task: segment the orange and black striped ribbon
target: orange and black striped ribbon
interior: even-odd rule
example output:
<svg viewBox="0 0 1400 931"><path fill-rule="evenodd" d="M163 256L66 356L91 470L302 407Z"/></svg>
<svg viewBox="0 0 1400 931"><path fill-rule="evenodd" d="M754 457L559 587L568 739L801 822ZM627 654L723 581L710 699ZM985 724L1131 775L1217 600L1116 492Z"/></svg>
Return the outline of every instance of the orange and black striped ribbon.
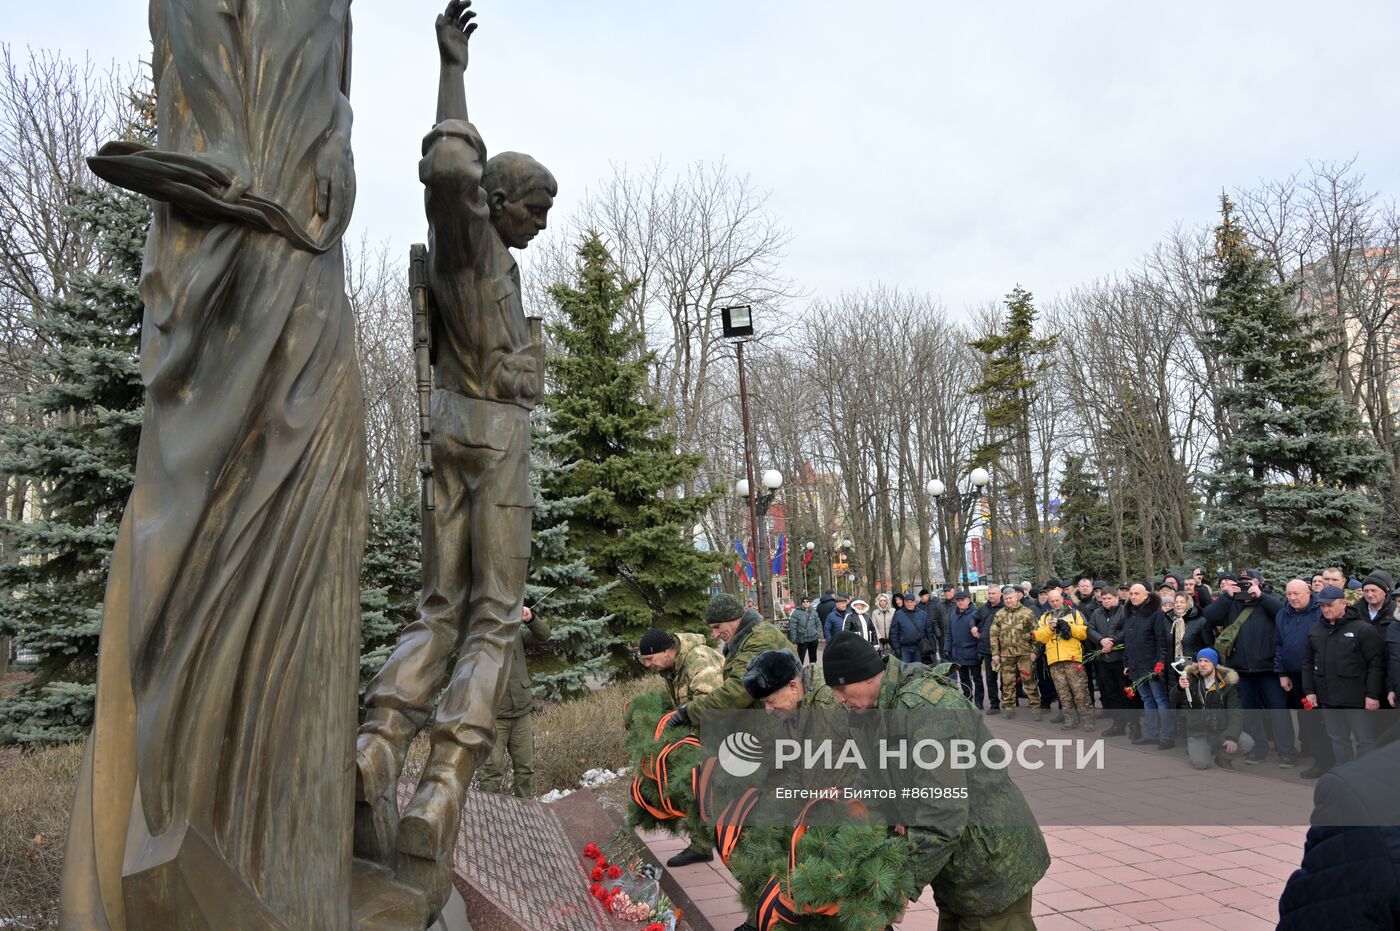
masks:
<svg viewBox="0 0 1400 931"><path fill-rule="evenodd" d="M708 822L712 811L713 793L713 776L715 767L718 762L718 758L712 756L707 758L692 770L692 790L697 806L699 818L703 822Z"/></svg>
<svg viewBox="0 0 1400 931"><path fill-rule="evenodd" d="M716 843L722 862L727 866L741 834L746 820L756 806L760 797L759 790L750 787L736 799L728 804L720 813L716 825Z"/></svg>

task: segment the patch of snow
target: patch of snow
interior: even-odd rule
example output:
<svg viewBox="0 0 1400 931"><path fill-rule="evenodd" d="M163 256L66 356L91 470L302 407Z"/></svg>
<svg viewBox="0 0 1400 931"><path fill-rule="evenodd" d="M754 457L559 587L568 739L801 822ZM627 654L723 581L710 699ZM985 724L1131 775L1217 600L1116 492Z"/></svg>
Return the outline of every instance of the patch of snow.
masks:
<svg viewBox="0 0 1400 931"><path fill-rule="evenodd" d="M624 778L628 771L625 767L614 771L603 768L596 768L587 771L581 776L580 787L585 788L595 788Z"/></svg>
<svg viewBox="0 0 1400 931"><path fill-rule="evenodd" d="M583 774L577 787L590 789L599 787L624 778L628 775L629 769L625 767L614 771L604 768L590 769ZM574 790L567 790L555 789L537 797L537 801L547 804L551 804L571 794Z"/></svg>

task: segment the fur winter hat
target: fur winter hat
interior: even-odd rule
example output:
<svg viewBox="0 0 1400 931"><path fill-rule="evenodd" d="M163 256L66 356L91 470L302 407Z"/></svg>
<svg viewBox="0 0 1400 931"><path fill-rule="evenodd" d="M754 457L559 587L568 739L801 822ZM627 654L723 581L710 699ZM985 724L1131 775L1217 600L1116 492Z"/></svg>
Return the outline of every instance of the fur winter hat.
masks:
<svg viewBox="0 0 1400 931"><path fill-rule="evenodd" d="M758 701L773 694L801 675L801 665L796 656L788 649L764 651L755 656L749 663L741 681L753 700Z"/></svg>
<svg viewBox="0 0 1400 931"><path fill-rule="evenodd" d="M743 607L734 596L727 593L718 593L711 598L705 610L705 623L711 625L720 624L739 619L743 613Z"/></svg>

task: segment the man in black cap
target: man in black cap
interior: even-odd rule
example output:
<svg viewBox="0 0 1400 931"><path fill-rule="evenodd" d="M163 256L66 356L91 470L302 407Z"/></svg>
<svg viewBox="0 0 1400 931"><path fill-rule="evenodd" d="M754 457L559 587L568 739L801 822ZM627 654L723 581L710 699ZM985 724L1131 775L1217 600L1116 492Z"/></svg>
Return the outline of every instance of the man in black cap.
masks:
<svg viewBox="0 0 1400 931"><path fill-rule="evenodd" d="M933 888L941 928L1033 929L1031 890L1047 869L1051 858L1025 799L1004 769L992 769L981 763L980 759L965 775L967 797L922 811L919 822L894 829L910 843L915 879ZM983 721L956 684L921 665L906 664L892 656L884 659L857 635L847 633L830 643L822 660L825 677L841 704L855 711L900 708L918 712L907 719L929 730L906 736L911 743L923 739L971 739L979 748L992 739Z"/></svg>
<svg viewBox="0 0 1400 931"><path fill-rule="evenodd" d="M1318 595L1323 619L1310 630L1304 664L1301 673L1305 704L1324 709L1324 725L1332 743L1334 763L1339 765L1366 754L1374 747L1375 738L1370 717L1365 712L1379 709L1384 686L1383 645L1376 626L1348 610L1343 589L1328 585ZM1352 747L1353 736L1356 743L1355 754Z"/></svg>
<svg viewBox="0 0 1400 931"><path fill-rule="evenodd" d="M693 633L672 633L653 627L643 635L639 644L639 659L645 668L660 675L665 682L673 709L687 704L694 698L712 693L723 684L723 658L720 653L706 644L702 635Z"/></svg>
<svg viewBox="0 0 1400 931"><path fill-rule="evenodd" d="M663 677L673 709L683 707L695 699L713 692L723 684L723 660L720 654L705 643L703 635L683 632L674 635L660 628L651 628L643 635L639 644L639 658L643 666ZM711 834L691 838L689 846L668 859L667 866L678 867L713 860L713 839Z"/></svg>
<svg viewBox="0 0 1400 931"><path fill-rule="evenodd" d="M743 683L751 698L770 714L788 714L800 708L834 708L838 704L835 695L825 683L821 667L815 664L804 667L788 650L769 650L759 654L751 660L743 677Z"/></svg>

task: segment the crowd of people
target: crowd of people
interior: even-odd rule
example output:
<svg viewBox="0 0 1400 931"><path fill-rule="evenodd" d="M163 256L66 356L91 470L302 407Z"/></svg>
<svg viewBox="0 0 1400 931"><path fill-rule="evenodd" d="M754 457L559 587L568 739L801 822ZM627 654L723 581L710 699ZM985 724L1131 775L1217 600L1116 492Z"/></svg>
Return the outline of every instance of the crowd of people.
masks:
<svg viewBox="0 0 1400 931"><path fill-rule="evenodd" d="M1303 756L1312 762L1300 775L1312 779L1373 749L1379 730L1367 712L1396 706L1400 680L1400 592L1389 574L1379 569L1358 580L1331 566L1311 577L1287 580L1281 595L1259 570L1220 574L1213 589L1202 570L1168 574L1157 583L1113 584L1083 576L1074 582L989 586L980 605L969 590L948 583L939 589L876 594L873 602L828 590L814 602L803 596L788 613L787 635L802 662L815 663L820 646L849 630L884 654L923 665L951 664L966 697L987 714L1015 716L1024 694L1032 718L1049 714L1064 729L1102 730L1105 736L1126 735L1132 742L1170 750L1182 739L1193 767L1258 765L1273 757L1280 768L1293 768Z"/></svg>
<svg viewBox="0 0 1400 931"><path fill-rule="evenodd" d="M670 698L667 727L688 728L719 711L753 708L786 716L798 709L976 708L987 714L1016 715L1022 696L1037 719L1051 711L1064 729L1098 730L1169 751L1181 742L1196 769L1263 763L1274 753L1279 767L1294 767L1304 755L1313 763L1303 775L1313 779L1356 758L1321 781L1307 847L1280 903L1281 929L1320 927L1319 917L1351 916L1334 927L1382 928L1393 903L1395 830L1396 817L1391 786L1400 728L1381 729L1374 711L1395 705L1400 676L1400 628L1393 579L1381 570L1353 582L1332 567L1310 579L1289 579L1281 597L1258 570L1220 576L1213 591L1201 572L1120 586L1090 579L989 587L982 603L959 587L875 596L874 603L829 591L791 606L784 631L726 593L713 596L704 616L717 650L695 635L651 629L637 645L642 665L661 676ZM977 825L967 811L1028 812L1025 801L1004 770L968 780L976 791L934 823L897 826L893 834L909 841L918 887L932 886L942 928L1034 928L1032 893L1050 861L1041 832L1009 818ZM715 838L707 833L667 861L674 868L713 859ZM959 722L959 735L975 741L990 739L982 719ZM761 917L753 912L735 931L757 931ZM962 688L946 687L953 674Z"/></svg>

